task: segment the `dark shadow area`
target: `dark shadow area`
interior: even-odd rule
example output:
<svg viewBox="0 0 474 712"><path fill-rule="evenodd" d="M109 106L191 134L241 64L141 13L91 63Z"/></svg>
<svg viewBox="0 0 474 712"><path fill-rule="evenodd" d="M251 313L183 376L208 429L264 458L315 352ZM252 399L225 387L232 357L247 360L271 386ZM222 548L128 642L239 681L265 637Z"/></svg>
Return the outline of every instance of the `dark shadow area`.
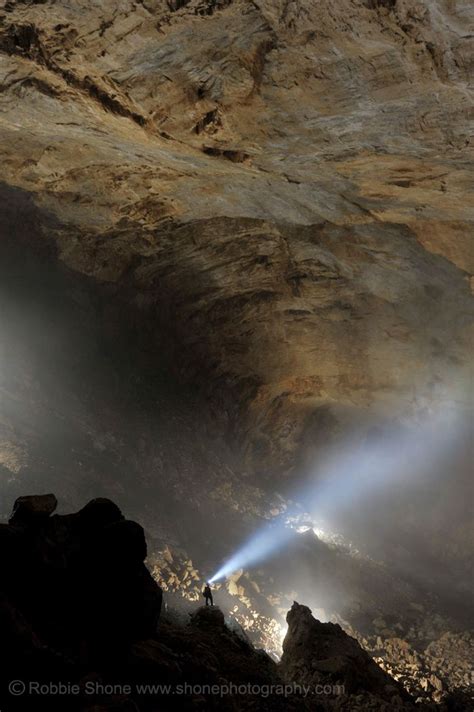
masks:
<svg viewBox="0 0 474 712"><path fill-rule="evenodd" d="M92 497L113 495L124 511L142 520L157 547L162 540L186 548L190 556L212 561L212 547L222 547L222 531L237 538L241 519L223 503L219 507L217 490L221 487L224 472L227 481L239 481L234 455L224 441L224 430L191 385L180 386L160 342L153 314L133 309L113 285L96 285L91 279L71 272L58 260L40 232L48 228L48 220L22 191L2 190L2 226L0 240L0 462L3 517L9 514L9 503L26 492L56 491L62 512L78 508Z"/></svg>

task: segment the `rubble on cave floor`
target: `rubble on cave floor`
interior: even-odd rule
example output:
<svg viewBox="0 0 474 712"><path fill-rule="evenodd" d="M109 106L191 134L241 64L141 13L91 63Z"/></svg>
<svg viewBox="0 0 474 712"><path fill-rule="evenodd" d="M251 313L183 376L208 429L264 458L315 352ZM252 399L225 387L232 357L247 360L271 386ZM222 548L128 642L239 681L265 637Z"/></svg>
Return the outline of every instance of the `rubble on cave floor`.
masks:
<svg viewBox="0 0 474 712"><path fill-rule="evenodd" d="M377 664L419 701L440 703L454 693L465 694L470 700L474 695L474 635L468 630L463 630L455 621L436 611L436 601L422 605L414 597L416 592L409 591L411 598L395 591L395 583L389 579L393 599L380 601L377 608L372 608L359 592L360 602L342 616L329 608L325 609L312 605L316 617L336 622L366 650ZM252 572L236 571L225 583L216 585L216 598L229 612L229 617L242 627L256 645L264 648L275 659L280 659L285 626L284 619L288 608L294 600L317 600L317 595L309 599L300 591L281 590L282 582L274 579L272 566L268 564L266 568ZM187 609L181 602L195 602L201 600L200 584L204 579L203 572L188 559L185 552L167 546L161 553L151 556L152 568L171 605ZM383 567L374 567L368 558L361 557L355 562L355 570L360 569L360 577L364 579L367 593L376 583L377 576L384 573ZM332 550L337 558L337 565L348 589L354 588L349 562L341 556L340 545ZM278 559L277 566L285 570L287 563L282 554ZM357 555L350 549L350 557ZM392 607L388 614L389 603Z"/></svg>
<svg viewBox="0 0 474 712"><path fill-rule="evenodd" d="M93 500L76 514L54 515L55 497L26 497L17 503L9 523L0 526L0 553L3 575L0 585L1 652L5 661L0 679L0 703L7 712L64 711L65 698L52 695L21 695L21 699L7 695L6 689L10 680L62 682L77 685L78 693L67 693L67 707L70 712L184 710L339 710L414 710L413 700L396 680L377 666L368 653L338 625L317 621L306 606L295 603L288 615L288 628L281 663L253 646L246 632L234 625L228 625L223 607L194 605L190 615L175 615L173 610L165 610L160 617L161 592L143 563L148 552L142 527L126 519L116 505L107 499ZM181 690L180 694L166 694L145 684L168 685L167 690ZM433 657L442 653L438 648L431 649Z"/></svg>
<svg viewBox="0 0 474 712"><path fill-rule="evenodd" d="M403 625L398 623L391 628L383 616L371 621L373 634L362 634L346 621L342 622L344 629L356 638L359 642L371 655L378 665L403 685L405 689L419 701L439 703L449 698L453 690L465 694L474 703L474 632L470 630L463 630L451 619L442 616L431 609L426 609L420 604L409 613L412 613L407 624L406 617Z"/></svg>

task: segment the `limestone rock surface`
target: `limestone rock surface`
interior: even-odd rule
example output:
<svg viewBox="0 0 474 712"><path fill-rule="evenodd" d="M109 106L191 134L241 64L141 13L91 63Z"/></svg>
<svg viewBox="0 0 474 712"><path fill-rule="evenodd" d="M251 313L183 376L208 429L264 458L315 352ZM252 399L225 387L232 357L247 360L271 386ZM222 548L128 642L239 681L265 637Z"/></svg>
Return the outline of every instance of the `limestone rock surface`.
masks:
<svg viewBox="0 0 474 712"><path fill-rule="evenodd" d="M119 292L161 330L180 379L198 384L234 426L247 451L249 468L267 476L288 473L305 442L374 410L417 411L465 398L471 312L469 282L472 271L473 186L470 123L472 118L473 8L470 0L320 0L198 0L44 1L7 0L0 9L0 118L3 236L45 247L69 268Z"/></svg>

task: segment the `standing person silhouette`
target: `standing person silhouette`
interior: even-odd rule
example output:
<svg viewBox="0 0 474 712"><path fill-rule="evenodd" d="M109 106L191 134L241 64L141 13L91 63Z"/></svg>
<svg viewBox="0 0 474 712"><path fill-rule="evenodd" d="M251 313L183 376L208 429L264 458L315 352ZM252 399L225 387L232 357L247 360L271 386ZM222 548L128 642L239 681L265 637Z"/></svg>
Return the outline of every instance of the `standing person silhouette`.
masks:
<svg viewBox="0 0 474 712"><path fill-rule="evenodd" d="M206 582L206 584L203 591L203 595L205 598L206 602L206 606L210 606L209 605L213 606L213 597L211 589L209 583Z"/></svg>

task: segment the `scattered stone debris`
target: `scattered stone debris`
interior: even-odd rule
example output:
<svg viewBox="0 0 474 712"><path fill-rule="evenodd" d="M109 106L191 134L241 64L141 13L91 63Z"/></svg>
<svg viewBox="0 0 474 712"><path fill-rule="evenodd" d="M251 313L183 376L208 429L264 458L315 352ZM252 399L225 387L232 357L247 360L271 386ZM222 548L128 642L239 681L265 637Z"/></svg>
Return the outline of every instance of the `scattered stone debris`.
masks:
<svg viewBox="0 0 474 712"><path fill-rule="evenodd" d="M412 696L425 704L445 702L453 695L465 695L474 701L474 636L470 631L458 631L455 623L436 612L430 604L411 601L406 610L400 610L398 614L380 614L372 619L366 631L337 614L329 616L337 623L369 653L380 668L386 672ZM222 584L216 584L219 600L225 601L233 621L239 624L254 643L262 647L275 659L280 659L283 636L283 621L290 601L301 596L297 591L275 593L274 584L263 571L253 574L238 569ZM166 547L153 561L153 572L164 591L181 595L190 601L200 601L203 576L182 551ZM340 540L335 544L329 537L328 546L336 554L346 548L351 557L359 556L357 550ZM329 614L319 611L323 618ZM339 560L341 568L346 564Z"/></svg>
<svg viewBox="0 0 474 712"><path fill-rule="evenodd" d="M433 623L427 624L421 619L418 625L412 624L408 630L402 630L402 637L378 635L363 637L349 626L345 626L345 630L350 630L381 668L402 684L407 691L417 699L426 702L433 701L437 703L447 700L453 692L457 691L467 695L474 702L474 635L471 631L458 632L448 631L440 633L438 629L449 627L453 623L433 613L424 613L437 624L438 632L432 628ZM433 639L426 647L424 642L427 638L430 633ZM376 620L374 624L380 626L382 621Z"/></svg>
<svg viewBox="0 0 474 712"><path fill-rule="evenodd" d="M112 698L102 691L85 699L82 693L67 697L67 710L73 712L111 712L118 709L153 712L164 709L296 710L387 710L415 710L414 701L395 670L395 660L412 667L420 689L443 703L439 710L466 709L468 697L453 696L434 667L438 660L449 661L447 668L455 667L458 654L467 658L457 674L472 680L467 657L472 656L472 638L467 634L447 633L428 645L423 655L402 638L373 637L387 658L376 662L340 625L317 621L308 607L295 602L287 616L288 626L281 663L276 663L267 653L254 649L246 632L234 622L227 624L222 606L198 607L185 619L166 609L160 617L161 592L143 563L148 551L142 527L124 518L119 508L109 499L95 499L74 515L53 515L57 503L54 495L18 499L9 524L0 525L0 554L4 575L0 584L1 651L5 660L0 681L0 704L10 712L45 710L63 712L66 703L53 697L23 696L19 707L6 692L9 680L17 678L19 668L27 681L41 677L56 682L66 679L80 687L87 681L91 685L131 684L131 691ZM185 584L189 579L193 590L200 576L190 561L185 561L169 546L160 553L162 580L173 586L172 567L178 566ZM219 592L237 601L239 595L262 595L259 585L242 571L232 577L234 595L223 588ZM145 684L190 685L188 696L142 696L136 685ZM224 690L217 697L203 690L203 683ZM264 695L250 691L251 686L265 691ZM393 662L390 670L386 661L390 655ZM429 695L424 693L419 699L427 702ZM242 686L232 692L231 683ZM379 627L389 622L378 620Z"/></svg>

